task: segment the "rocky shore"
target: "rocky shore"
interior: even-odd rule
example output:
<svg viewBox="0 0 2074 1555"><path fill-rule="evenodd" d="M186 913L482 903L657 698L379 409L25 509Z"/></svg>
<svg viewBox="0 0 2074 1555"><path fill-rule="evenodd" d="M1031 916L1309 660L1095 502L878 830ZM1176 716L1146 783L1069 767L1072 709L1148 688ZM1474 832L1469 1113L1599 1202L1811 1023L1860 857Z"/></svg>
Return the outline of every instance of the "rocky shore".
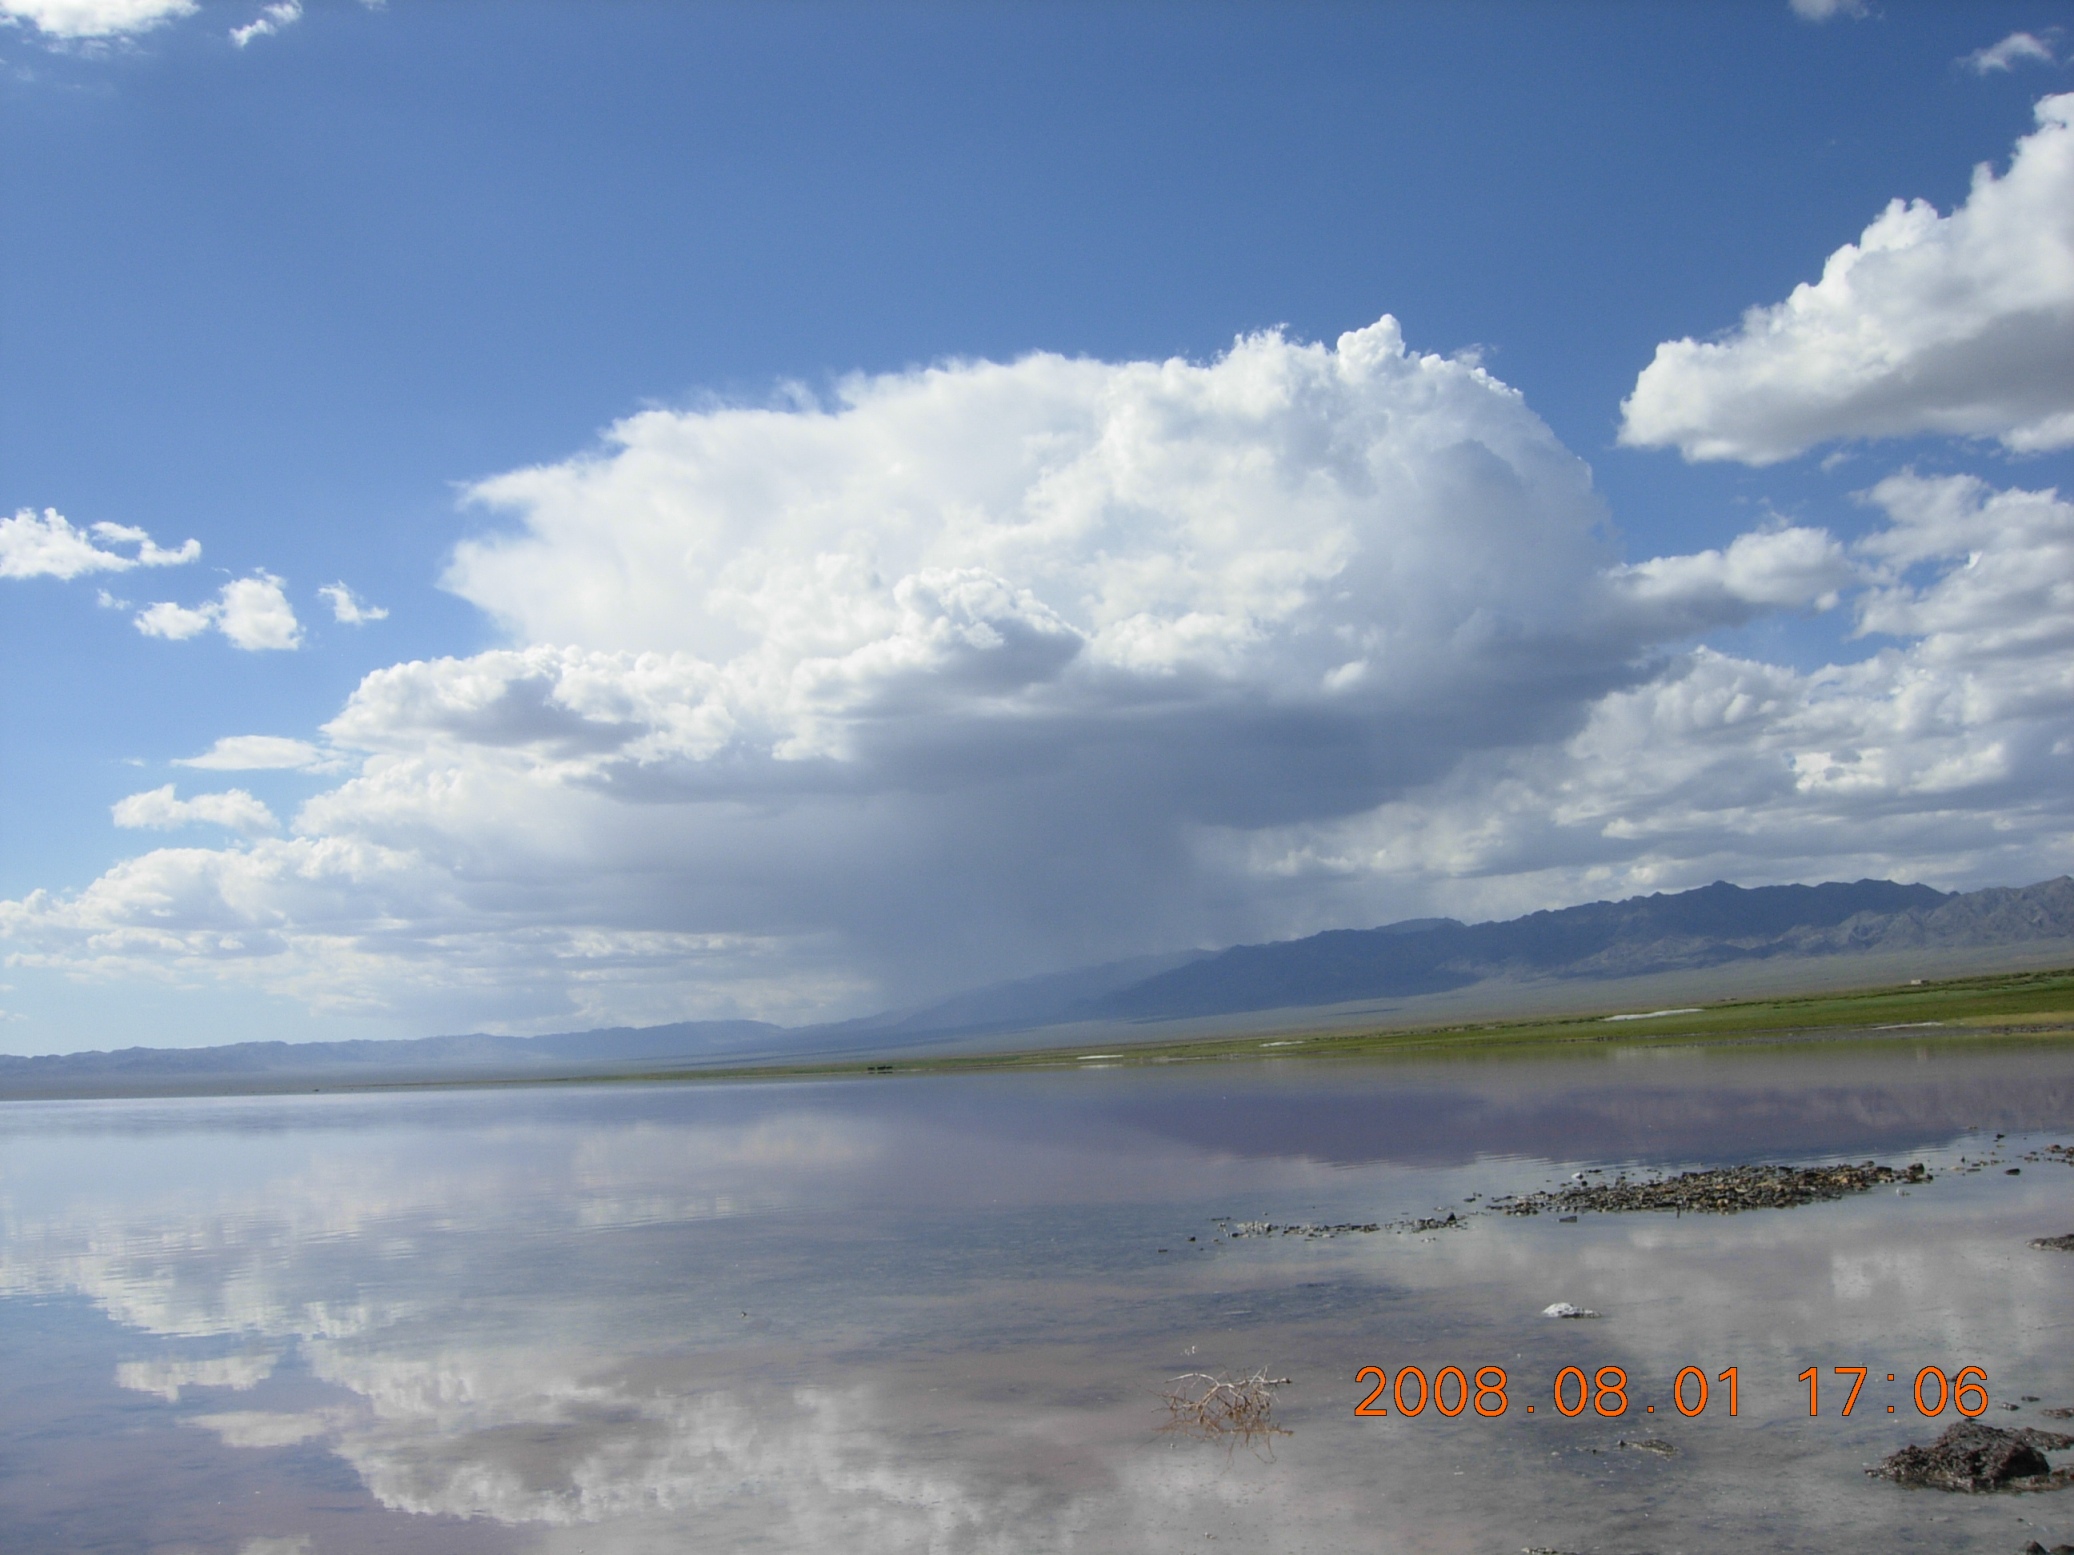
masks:
<svg viewBox="0 0 2074 1555"><path fill-rule="evenodd" d="M1598 1167L1580 1171L1561 1187L1520 1194L1470 1194L1461 1210L1383 1222L1283 1222L1212 1217L1220 1232L1202 1246L1206 1251L1223 1242L1262 1237L1319 1240L1381 1232L1426 1233L1467 1229L1474 1219L1487 1214L1522 1216L1553 1214L1562 1222L1575 1222L1581 1213L1654 1212L1732 1214L1752 1210L1789 1208L1842 1199L1890 1185L1905 1196L1910 1188L1936 1181L1921 1161L1899 1166L1867 1161L1806 1167L1752 1164L1689 1171L1673 1175L1607 1173ZM2074 1165L2074 1146L2052 1143L2021 1156L2025 1162ZM1960 1161L1947 1169L1962 1176L2004 1166L1998 1147L1985 1158ZM2074 1252L2074 1233L2031 1240L2034 1249ZM2020 1169L2004 1168L2010 1176L2020 1175Z"/></svg>
<svg viewBox="0 0 2074 1555"><path fill-rule="evenodd" d="M1491 1200L1491 1208L1505 1214L1662 1211L1706 1213L1736 1213L1744 1210L1792 1207L1838 1199L1886 1185L1922 1184L1933 1180L1920 1162L1901 1169L1870 1162L1810 1168L1750 1165L1685 1172L1674 1177L1633 1179L1622 1175L1608 1182L1579 1181L1560 1189Z"/></svg>

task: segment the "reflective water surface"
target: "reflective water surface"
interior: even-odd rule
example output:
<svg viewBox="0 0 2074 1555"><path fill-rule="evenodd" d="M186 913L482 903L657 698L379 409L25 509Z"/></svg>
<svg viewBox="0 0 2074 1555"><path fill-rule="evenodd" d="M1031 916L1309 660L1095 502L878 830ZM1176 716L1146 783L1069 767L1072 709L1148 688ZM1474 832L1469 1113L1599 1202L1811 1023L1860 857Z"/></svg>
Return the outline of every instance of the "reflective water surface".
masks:
<svg viewBox="0 0 2074 1555"><path fill-rule="evenodd" d="M1862 1467L1952 1421L1921 1419L1909 1386L1922 1366L1985 1368L1993 1423L2055 1425L2041 1410L2074 1404L2074 1257L2026 1245L2074 1229L2074 1167L2025 1155L2074 1138L2074 1049L1752 1052L1705 1048L1585 1060L1372 1067L1290 1064L806 1083L0 1104L0 1538L7 1551L309 1552L986 1551L2013 1551L2074 1538L2074 1494L1955 1497L1868 1480ZM1872 1158L1927 1163L1933 1183L1824 1205L1735 1216L1491 1216L1481 1201L1601 1169ZM1254 1451L1164 1435L1160 1392L1179 1373L1254 1371L1287 1378L1275 1411L1289 1433ZM1355 1418L1365 1365L1507 1369L1506 1413ZM1564 1366L1628 1372L1626 1414L1558 1414L1550 1385ZM1386 1224L1378 1233L1229 1237L1231 1222ZM1717 1380L1696 1419L1670 1407L1671 1378L1690 1364ZM1836 1365L1873 1368L1850 1419ZM1453 1211L1460 1229L1418 1233L1387 1223ZM1559 1300L1599 1311L1594 1321L1542 1317ZM1823 1377L1818 1418L1797 1375L1813 1364Z"/></svg>

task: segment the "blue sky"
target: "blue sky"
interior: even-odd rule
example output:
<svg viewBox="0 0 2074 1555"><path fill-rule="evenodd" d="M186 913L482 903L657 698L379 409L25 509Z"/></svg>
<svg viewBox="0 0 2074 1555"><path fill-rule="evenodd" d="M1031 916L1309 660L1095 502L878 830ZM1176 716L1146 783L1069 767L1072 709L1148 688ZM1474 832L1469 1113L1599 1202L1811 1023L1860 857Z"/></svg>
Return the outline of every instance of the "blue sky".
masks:
<svg viewBox="0 0 2074 1555"><path fill-rule="evenodd" d="M0 763L0 1051L862 1012L1002 975L1436 911L1483 917L1630 891L1879 873L1961 888L2074 868L2067 447L2074 442L2074 278L2065 169L2070 6L980 5L183 4L183 0L1 0L0 515L13 514ZM1737 337L1746 310L1778 308L1899 199L1881 254L1802 311Z"/></svg>

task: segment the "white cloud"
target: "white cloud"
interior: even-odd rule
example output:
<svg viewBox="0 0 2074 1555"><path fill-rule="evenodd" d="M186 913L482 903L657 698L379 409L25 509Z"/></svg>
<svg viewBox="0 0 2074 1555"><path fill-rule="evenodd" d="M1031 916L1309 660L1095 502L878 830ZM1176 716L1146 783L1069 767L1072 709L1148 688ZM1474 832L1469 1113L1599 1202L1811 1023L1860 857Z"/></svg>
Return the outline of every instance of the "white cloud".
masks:
<svg viewBox="0 0 2074 1555"><path fill-rule="evenodd" d="M86 529L76 528L52 508L39 515L25 508L9 518L0 518L0 578L54 577L67 580L88 573L185 564L200 557L200 543L191 538L172 551L157 546L143 529L103 522ZM108 545L136 545L133 555L104 548Z"/></svg>
<svg viewBox="0 0 2074 1555"><path fill-rule="evenodd" d="M194 0L0 0L0 18L30 23L46 36L61 39L102 39L139 33L193 13L198 8Z"/></svg>
<svg viewBox="0 0 2074 1555"><path fill-rule="evenodd" d="M1441 550L1473 556L1480 542L1524 545L1561 575L1588 577L1598 558L1588 472L1494 379L1462 363L1404 354L1392 320L1323 348L1256 336L1209 368L1180 362L1108 364L1043 356L850 381L830 408L638 415L614 428L609 454L506 476L475 488L476 501L521 515L524 532L462 545L448 583L529 641L692 654L713 665L736 665L792 707L875 696L900 655L966 654L1009 661L1008 680L1030 689L1053 678L1144 674L1188 684L1308 685L1353 639L1421 655L1419 624L1478 607L1529 632L1563 612L1511 569L1438 566ZM1017 645L1041 637L1066 656L981 644L980 620L995 617Z"/></svg>
<svg viewBox="0 0 2074 1555"><path fill-rule="evenodd" d="M1836 605L1841 587L1859 579L1863 572L1835 538L1822 529L1781 527L1743 534L1724 549L1655 559L1614 569L1610 579L1641 615L1651 618L1655 635L1667 637L1741 624L1771 610L1828 610Z"/></svg>
<svg viewBox="0 0 2074 1555"><path fill-rule="evenodd" d="M1624 887L1888 872L1967 884L2074 865L2068 506L2056 496L1897 476L1869 493L1884 521L1855 547L1817 528L1776 524L1696 555L1621 562L1586 472L1508 388L1469 363L1406 352L1389 320L1323 347L1260 335L1213 362L975 362L849 381L829 404L640 414L591 455L496 478L474 494L510 524L458 549L448 585L508 625L513 646L372 672L324 731L350 768L276 836L228 848L160 848L78 890L0 905L23 962L95 975L220 977L346 1011L408 1011L414 1023L536 1029L742 1014L807 1020L1055 966L1441 910L1519 910ZM1850 610L1865 660L1806 672L1688 647L1694 635L1777 611ZM244 735L188 764L315 766L316 745Z"/></svg>
<svg viewBox="0 0 2074 1555"><path fill-rule="evenodd" d="M1840 17L1859 19L1869 14L1868 0L1789 0L1792 11L1802 20L1820 23Z"/></svg>
<svg viewBox="0 0 2074 1555"><path fill-rule="evenodd" d="M231 29L229 36L234 46L242 49L256 38L274 35L303 18L302 0L278 0L278 2L265 6L260 15L250 23Z"/></svg>
<svg viewBox="0 0 2074 1555"><path fill-rule="evenodd" d="M172 602L159 602L148 607L134 618L137 629L145 635L173 640L185 640L206 631L216 620L216 612L209 606L191 610Z"/></svg>
<svg viewBox="0 0 2074 1555"><path fill-rule="evenodd" d="M218 738L207 753L194 757L176 759L174 764L198 769L228 771L274 770L325 770L335 760L317 746L302 740L278 736L246 735Z"/></svg>
<svg viewBox="0 0 2074 1555"><path fill-rule="evenodd" d="M158 789L130 795L112 806L113 823L125 829L170 829L199 821L248 834L278 831L279 823L265 804L243 789L199 795L190 800L179 800L171 783Z"/></svg>
<svg viewBox="0 0 2074 1555"><path fill-rule="evenodd" d="M1688 459L1770 464L1832 440L1935 433L1996 437L2014 451L2040 450L2074 445L2074 93L2046 98L2035 108L2039 129L2019 141L2007 175L1977 167L1967 201L1945 217L1925 202L1894 201L1860 236L1830 256L1819 282L1799 285L1783 303L1750 310L1736 331L1717 341L1682 340L1662 343L1623 407L1622 443L1634 446L1677 446Z"/></svg>
<svg viewBox="0 0 2074 1555"><path fill-rule="evenodd" d="M218 627L234 646L249 651L294 649L300 645L300 627L282 589L281 579L262 573L228 583L221 593Z"/></svg>
<svg viewBox="0 0 2074 1555"><path fill-rule="evenodd" d="M1971 477L1886 479L1867 494L1890 521L1855 548L1871 584L1854 599L1859 633L1882 644L1868 659L1804 672L1704 650L1676 658L1647 683L1608 695L1577 734L1564 742L1472 759L1440 785L1351 821L1232 839L1255 868L1360 881L1407 876L1456 881L1437 900L1458 911L1502 914L1564 900L1694 885L1722 876L1751 882L1812 877L1888 876L1977 883L2035 880L2074 867L2074 508L2052 492L1994 491Z"/></svg>
<svg viewBox="0 0 2074 1555"><path fill-rule="evenodd" d="M1979 49L1964 57L1962 62L1978 74L1985 75L1995 71L2008 72L2020 61L2033 61L2049 64L2056 62L2053 50L2045 41L2030 32L2020 31L2012 33L1995 44Z"/></svg>
<svg viewBox="0 0 2074 1555"><path fill-rule="evenodd" d="M245 651L294 650L301 645L301 629L278 577L261 572L226 583L215 600L191 609L171 602L156 602L134 618L137 629L146 635L182 641L213 628Z"/></svg>
<svg viewBox="0 0 2074 1555"><path fill-rule="evenodd" d="M331 607L335 620L341 624L358 625L386 619L389 613L386 608L372 605L361 599L342 582L320 586L317 592Z"/></svg>

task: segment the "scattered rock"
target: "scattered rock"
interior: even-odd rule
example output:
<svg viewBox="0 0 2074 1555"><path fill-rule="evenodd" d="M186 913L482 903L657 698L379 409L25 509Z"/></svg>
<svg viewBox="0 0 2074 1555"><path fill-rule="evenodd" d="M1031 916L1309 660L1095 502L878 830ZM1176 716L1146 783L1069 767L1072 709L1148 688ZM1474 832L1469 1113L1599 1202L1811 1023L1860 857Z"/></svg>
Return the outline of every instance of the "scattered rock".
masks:
<svg viewBox="0 0 2074 1555"><path fill-rule="evenodd" d="M1688 1172L1674 1177L1634 1181L1623 1176L1610 1183L1576 1183L1555 1191L1530 1194L1510 1202L1503 1212L1525 1216L1546 1210L1612 1212L1663 1210L1726 1213L1763 1208L1791 1207L1840 1198L1885 1184L1926 1182L1932 1180L1920 1162L1899 1169L1868 1163L1807 1168L1750 1165Z"/></svg>
<svg viewBox="0 0 2074 1555"><path fill-rule="evenodd" d="M1896 1167L1869 1162L1815 1167L1748 1165L1688 1172L1672 1177L1631 1178L1624 1172L1607 1182L1602 1167L1574 1173L1564 1187L1522 1194L1472 1195L1463 1201L1469 1211L1398 1221L1324 1224L1214 1219L1230 1238L1274 1236L1320 1239L1387 1230L1420 1233L1464 1229L1475 1215L1489 1213L1528 1216L1554 1211L1562 1224L1576 1221L1580 1212L1610 1213L1644 1211L1731 1213L1754 1209L1792 1207L1838 1199L1889 1184L1905 1187L1935 1181L1922 1162ZM2052 1145L2023 1158L2074 1162L2074 1146ZM2034 1246L2074 1252L2074 1235L2032 1242ZM1961 1159L1957 1172L1977 1172L1983 1163Z"/></svg>
<svg viewBox="0 0 2074 1555"><path fill-rule="evenodd" d="M2074 1545L2058 1544L2049 1548L2034 1540L2027 1544L2021 1555L2074 1555Z"/></svg>
<svg viewBox="0 0 2074 1555"><path fill-rule="evenodd" d="M1656 1438L1633 1440L1621 1439L1618 1444L1620 1448L1644 1452L1666 1458L1675 1456L1678 1450L1672 1443Z"/></svg>
<svg viewBox="0 0 2074 1555"><path fill-rule="evenodd" d="M1599 1319L1602 1315L1596 1311L1579 1307L1567 1302L1556 1302L1543 1309L1542 1315L1547 1318L1570 1319Z"/></svg>
<svg viewBox="0 0 2074 1555"><path fill-rule="evenodd" d="M1397 1228L1417 1232L1458 1229L1466 1226L1466 1220L1460 1219L1452 1211L1442 1218L1417 1219L1399 1223Z"/></svg>
<svg viewBox="0 0 2074 1555"><path fill-rule="evenodd" d="M2028 1245L2038 1249L2074 1252L2074 1232L2062 1236L2033 1239Z"/></svg>
<svg viewBox="0 0 2074 1555"><path fill-rule="evenodd" d="M1226 1234L1233 1238L1271 1236L1295 1236L1313 1239L1326 1238L1353 1233L1372 1233L1383 1229L1379 1223L1344 1223L1324 1225L1307 1223L1284 1224L1262 1221L1239 1221L1228 1224ZM1420 1227L1442 1224L1420 1222ZM1452 1223L1456 1217L1449 1215L1448 1221Z"/></svg>
<svg viewBox="0 0 2074 1555"><path fill-rule="evenodd" d="M2044 1453L2074 1447L2074 1437L2028 1428L2011 1431L1967 1421L1951 1426L1930 1447L1906 1446L1865 1472L1904 1485L1958 1492L2039 1491L2062 1488L2074 1481L2074 1468L2053 1470Z"/></svg>
<svg viewBox="0 0 2074 1555"><path fill-rule="evenodd" d="M2074 1408L2061 1407L2043 1409L2040 1413L2049 1418L2066 1419L2074 1419Z"/></svg>

